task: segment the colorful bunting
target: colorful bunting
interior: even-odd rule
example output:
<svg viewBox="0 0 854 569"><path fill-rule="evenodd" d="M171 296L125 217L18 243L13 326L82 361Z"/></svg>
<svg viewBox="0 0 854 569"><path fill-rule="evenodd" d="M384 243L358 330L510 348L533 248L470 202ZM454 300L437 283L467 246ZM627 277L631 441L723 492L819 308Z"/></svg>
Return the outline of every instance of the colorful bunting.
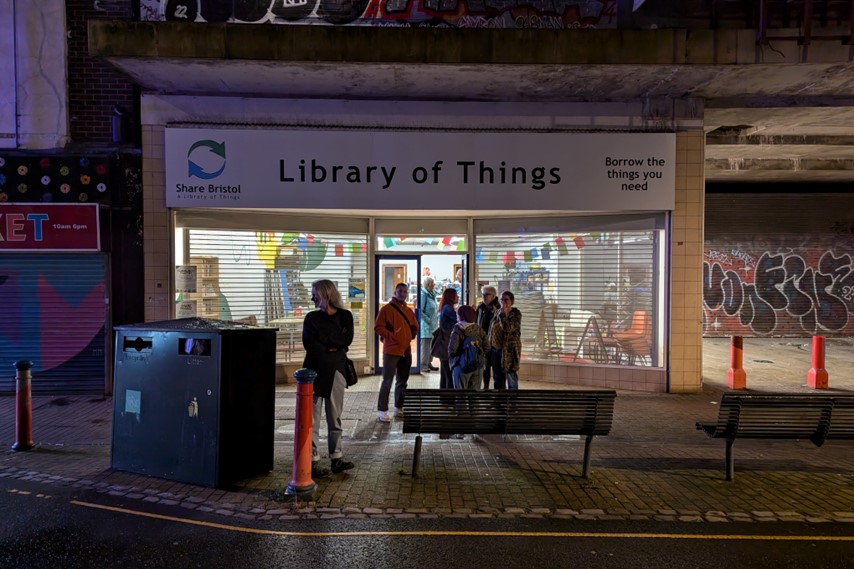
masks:
<svg viewBox="0 0 854 569"><path fill-rule="evenodd" d="M561 237L557 237L555 241L555 244L557 247L560 255L566 255L568 251L567 250L566 244L563 238Z"/></svg>
<svg viewBox="0 0 854 569"><path fill-rule="evenodd" d="M530 252L531 252L531 256L534 260L535 259L539 258L539 252L537 248L532 248Z"/></svg>
<svg viewBox="0 0 854 569"><path fill-rule="evenodd" d="M523 255L524 261L529 262L533 261L533 250L524 250Z"/></svg>
<svg viewBox="0 0 854 569"><path fill-rule="evenodd" d="M335 256L338 257L342 257L344 252L344 248L343 244L338 243L340 244L335 244Z"/></svg>
<svg viewBox="0 0 854 569"><path fill-rule="evenodd" d="M457 244L457 251L463 252L466 251L466 245L464 240L460 240Z"/></svg>
<svg viewBox="0 0 854 569"><path fill-rule="evenodd" d="M544 247L541 251L542 260L546 261L550 260L550 250Z"/></svg>
<svg viewBox="0 0 854 569"><path fill-rule="evenodd" d="M477 261L479 263L483 261L483 252L482 248L476 248L476 263Z"/></svg>
<svg viewBox="0 0 854 569"><path fill-rule="evenodd" d="M384 245L386 248L390 248L394 247L395 243L393 238L389 237L385 237L383 241Z"/></svg>
<svg viewBox="0 0 854 569"><path fill-rule="evenodd" d="M576 236L573 240L576 246L579 250L583 248L586 245L582 236Z"/></svg>
<svg viewBox="0 0 854 569"><path fill-rule="evenodd" d="M308 245L309 245L308 240L305 236L300 236L298 240L298 249L303 250L307 249Z"/></svg>

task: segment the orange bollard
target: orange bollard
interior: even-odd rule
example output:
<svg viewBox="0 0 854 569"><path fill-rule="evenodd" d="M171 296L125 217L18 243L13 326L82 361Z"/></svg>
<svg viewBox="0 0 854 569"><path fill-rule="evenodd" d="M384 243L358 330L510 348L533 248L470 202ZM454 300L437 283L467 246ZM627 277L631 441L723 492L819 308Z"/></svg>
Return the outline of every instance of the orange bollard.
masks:
<svg viewBox="0 0 854 569"><path fill-rule="evenodd" d="M294 448L293 477L286 490L286 494L302 499L310 500L317 486L312 477L312 430L313 408L313 382L318 374L312 370L303 368L296 371L294 375L298 385L296 396L296 418L294 438Z"/></svg>
<svg viewBox="0 0 854 569"><path fill-rule="evenodd" d="M743 367L743 337L739 336L731 336L730 367L727 372L727 384L730 389L746 389L746 373Z"/></svg>
<svg viewBox="0 0 854 569"><path fill-rule="evenodd" d="M807 374L807 386L817 389L828 389L828 373L825 369L825 337L821 336L813 336L812 351L812 367Z"/></svg>
<svg viewBox="0 0 854 569"><path fill-rule="evenodd" d="M35 447L32 438L32 406L31 369L33 362L25 360L21 360L14 363L16 370L16 441L11 447L13 451L27 451Z"/></svg>

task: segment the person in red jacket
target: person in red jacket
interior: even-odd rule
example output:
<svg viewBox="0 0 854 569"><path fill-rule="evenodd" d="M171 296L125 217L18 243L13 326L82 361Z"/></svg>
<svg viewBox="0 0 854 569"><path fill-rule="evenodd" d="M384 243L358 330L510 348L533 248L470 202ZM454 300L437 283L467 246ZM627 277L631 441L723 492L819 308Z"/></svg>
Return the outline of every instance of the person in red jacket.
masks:
<svg viewBox="0 0 854 569"><path fill-rule="evenodd" d="M378 398L378 422L390 422L391 418L387 412L392 380L396 375L394 399L394 411L392 416L402 417L405 398L405 391L412 363L411 341L418 336L418 325L414 312L406 303L408 292L408 284L400 282L396 285L394 295L387 304L380 309L374 329L383 344L383 376Z"/></svg>

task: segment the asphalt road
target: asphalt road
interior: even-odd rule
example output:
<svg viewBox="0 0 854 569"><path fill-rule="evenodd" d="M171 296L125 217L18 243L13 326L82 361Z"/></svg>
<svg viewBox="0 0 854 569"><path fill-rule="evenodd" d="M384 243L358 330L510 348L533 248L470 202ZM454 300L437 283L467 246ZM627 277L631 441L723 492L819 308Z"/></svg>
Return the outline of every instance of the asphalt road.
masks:
<svg viewBox="0 0 854 569"><path fill-rule="evenodd" d="M308 567L327 568L392 567L442 569L449 567L511 567L703 568L707 567L830 568L854 567L854 524L621 522L527 519L345 520L315 520L250 522L120 498L73 488L0 479L0 568L73 568Z"/></svg>

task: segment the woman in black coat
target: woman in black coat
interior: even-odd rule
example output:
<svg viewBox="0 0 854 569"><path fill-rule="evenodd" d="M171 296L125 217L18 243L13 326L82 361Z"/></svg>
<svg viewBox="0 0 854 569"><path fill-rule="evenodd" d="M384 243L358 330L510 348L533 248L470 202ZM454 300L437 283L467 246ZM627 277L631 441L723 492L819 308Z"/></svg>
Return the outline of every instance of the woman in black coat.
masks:
<svg viewBox="0 0 854 569"><path fill-rule="evenodd" d="M341 419L346 381L346 354L354 336L352 313L345 309L339 292L331 281L324 279L312 283L312 299L317 309L307 314L304 320L302 340L307 354L302 367L315 371L317 376L314 382L312 454L312 478L322 478L329 475L329 470L321 467L317 443L319 436L321 411L325 407L328 432L328 448L332 472L337 473L354 468L354 463L344 460L341 442L343 431Z"/></svg>

